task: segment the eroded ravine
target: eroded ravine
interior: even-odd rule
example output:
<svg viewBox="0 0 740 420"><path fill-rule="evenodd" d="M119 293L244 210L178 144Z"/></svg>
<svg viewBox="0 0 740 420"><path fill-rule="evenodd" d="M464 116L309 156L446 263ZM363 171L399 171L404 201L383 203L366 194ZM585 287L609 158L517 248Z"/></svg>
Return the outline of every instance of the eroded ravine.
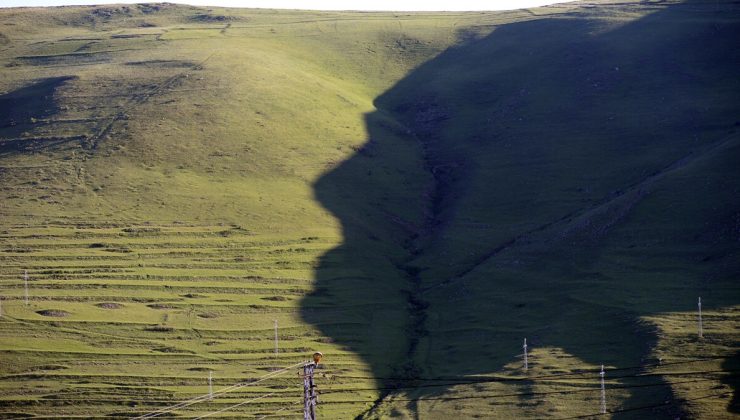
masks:
<svg viewBox="0 0 740 420"><path fill-rule="evenodd" d="M414 105L413 120L403 125L401 117L395 119L406 128L408 135L418 143L425 170L430 176L431 181L421 194L424 199L424 219L417 230L409 235L404 242L404 249L409 253L403 261L395 265L407 282L405 291L408 325L406 330L407 348L404 361L397 366L394 378L386 381L384 388L391 389L400 380L407 383L421 380L427 367L419 363L418 350L420 343L429 333L426 325L428 308L430 304L423 296L425 290L422 281L422 268L415 262L428 255L430 245L438 239L445 226L451 221L448 210L454 205L453 189L461 190L462 186L457 184L458 171L465 167L461 158L452 159L434 151L434 142L438 140L436 136L443 121L449 118L449 114L440 105L421 100ZM378 414L378 409L386 397L394 393L387 389L366 413L362 417L371 417ZM418 415L416 401L410 401L407 407L414 415Z"/></svg>

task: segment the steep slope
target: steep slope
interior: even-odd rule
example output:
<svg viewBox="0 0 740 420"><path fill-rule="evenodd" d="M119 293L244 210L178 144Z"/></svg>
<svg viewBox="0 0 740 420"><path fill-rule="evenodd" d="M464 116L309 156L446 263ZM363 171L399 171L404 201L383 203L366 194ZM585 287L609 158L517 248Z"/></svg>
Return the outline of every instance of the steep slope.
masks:
<svg viewBox="0 0 740 420"><path fill-rule="evenodd" d="M723 311L731 311L738 299L737 167L740 136L737 131L740 57L732 44L740 35L739 11L728 3L724 13L703 1L655 4L620 4L495 27L492 32L456 45L410 73L375 101L380 113L395 116L420 143L432 185L416 192L424 196L428 209L424 222L409 228L406 257L393 262L407 277L407 308L410 316L408 358L384 384L393 391L369 413L380 417L392 413L428 417L464 412L471 417L488 411L476 399L491 393L512 397L521 392L520 405L490 408L491 412L506 417L562 410L560 403L529 399L527 392L553 392L553 386L534 382L519 386L446 386L433 378L515 372L523 339L528 337L535 365L532 376L562 373L562 363L594 368L602 363L615 368L642 365L666 357L707 355L701 343L683 343L680 353L670 349L677 337L662 330L665 314L692 310L699 295ZM652 377L652 384L628 375L613 385L624 389L618 400L608 406L615 411L687 398L690 394ZM357 223L328 191L367 158L357 155L316 184L322 201L349 227ZM735 351L735 339L726 324L709 353L729 355ZM689 409L677 402L652 415L669 418ZM345 238L345 250L362 241L363 232ZM573 405L586 405L590 394L565 398ZM330 335L353 340L343 331L329 331ZM385 362L375 357L378 370ZM354 300L363 293L343 297Z"/></svg>
<svg viewBox="0 0 740 420"><path fill-rule="evenodd" d="M608 372L608 409L616 412L671 403L651 416L721 417L734 408L724 399L735 391L738 288L737 169L738 11L734 2L613 2L603 1L501 13L337 13L193 8L168 4L0 10L0 276L3 415L133 416L206 393L207 371L213 371L217 388L255 378L300 361L317 348L326 354L319 384L321 417L571 417L598 412L598 364L622 370ZM295 414L301 389L292 372L287 376L175 411L186 416L205 415L260 396L223 414L248 417ZM696 340L693 311L698 295L705 299L706 339ZM521 342L527 336L530 346L530 372L521 371ZM24 302L23 270L30 276L30 301ZM279 353L273 354L273 324L279 323ZM621 413L641 418L645 410Z"/></svg>
<svg viewBox="0 0 740 420"><path fill-rule="evenodd" d="M386 369L390 371L406 357L405 278L387 258L402 253L407 234L389 219L423 220L424 203L416 193L428 183L419 146L392 117L375 115L372 132L393 142L380 148L366 147L365 115L375 111L372 100L417 65L457 42L459 27L530 18L529 13L416 15L203 9L162 4L1 10L2 37L0 174L2 227L2 372L5 376L3 412L8 415L130 415L143 413L204 393L206 371L213 370L216 386L233 384L300 361L317 347L325 352L335 378L333 400L352 399L358 388L373 400L379 395L374 378L358 379L370 370L364 351L388 351ZM357 216L373 234L360 246L369 259L356 260L357 249L329 258L321 256L343 242L343 227L314 197L313 182L358 151L392 157L360 168L363 175L372 169L382 184L362 183L354 171L345 188L366 191L355 204L364 208ZM256 405L238 407L241 415L270 414L294 401L296 386L289 377L182 410L180 414L201 415L270 390L280 392ZM331 296L361 290L341 280L366 276L382 280L363 290L376 291L346 305ZM325 405L323 415L349 418L364 411L364 403ZM357 341L350 346L321 331L331 325L354 333ZM315 267L340 281L330 289L314 286ZM273 321L279 323L279 354L273 355ZM305 305L300 298L313 290L325 296ZM366 317L367 312L384 313L393 325ZM388 203L394 216L372 210L380 203ZM29 300L25 299L24 271L29 275ZM387 194L388 183L400 186L394 195ZM315 314L308 323L301 315Z"/></svg>

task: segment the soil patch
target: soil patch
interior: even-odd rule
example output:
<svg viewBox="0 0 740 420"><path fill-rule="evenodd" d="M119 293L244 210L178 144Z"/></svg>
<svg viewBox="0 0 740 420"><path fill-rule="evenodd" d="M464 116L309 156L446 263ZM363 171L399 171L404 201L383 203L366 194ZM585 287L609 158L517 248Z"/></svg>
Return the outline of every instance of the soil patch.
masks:
<svg viewBox="0 0 740 420"><path fill-rule="evenodd" d="M35 312L39 314L39 315L53 317L66 317L72 314L69 314L71 313L61 310L48 309L46 310L40 310Z"/></svg>
<svg viewBox="0 0 740 420"><path fill-rule="evenodd" d="M107 302L103 303L99 303L95 305L95 306L106 309L119 309L125 306L122 305L122 304Z"/></svg>
<svg viewBox="0 0 740 420"><path fill-rule="evenodd" d="M158 304L154 304L146 305L149 307L153 309L173 309L174 307L174 306L167 304L162 304L156 303Z"/></svg>

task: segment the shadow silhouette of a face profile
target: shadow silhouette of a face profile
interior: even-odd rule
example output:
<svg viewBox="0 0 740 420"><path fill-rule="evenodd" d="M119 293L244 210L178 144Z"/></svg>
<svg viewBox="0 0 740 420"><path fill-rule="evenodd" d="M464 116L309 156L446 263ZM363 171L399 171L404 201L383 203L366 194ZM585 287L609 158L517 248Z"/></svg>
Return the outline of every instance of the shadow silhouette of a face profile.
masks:
<svg viewBox="0 0 740 420"><path fill-rule="evenodd" d="M591 365L640 366L660 339L655 326L645 322L645 316L693 310L698 295L717 308L736 305L740 297L732 276L740 272L737 218L740 199L736 185L740 148L735 128L738 111L740 57L732 42L740 37L740 19L724 19L700 2L689 2L658 6L635 21L610 20L606 10L575 13L500 26L486 36L453 47L411 72L376 100L377 111L365 117L370 139L359 152L315 183L316 197L343 223L344 243L323 256L316 271L316 290L302 301L303 318L365 359L376 377L414 378L492 373L516 362L525 336L533 347L555 349ZM633 401L634 395L620 402L622 407L664 401L672 396L669 386L661 386ZM445 393L438 388L413 392L415 397ZM677 414L675 408L652 414L667 417Z"/></svg>

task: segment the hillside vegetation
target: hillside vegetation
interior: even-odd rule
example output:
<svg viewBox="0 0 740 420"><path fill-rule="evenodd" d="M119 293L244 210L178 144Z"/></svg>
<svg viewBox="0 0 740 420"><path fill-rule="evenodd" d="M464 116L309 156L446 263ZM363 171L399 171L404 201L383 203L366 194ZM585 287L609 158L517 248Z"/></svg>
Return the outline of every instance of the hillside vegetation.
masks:
<svg viewBox="0 0 740 420"><path fill-rule="evenodd" d="M134 417L207 393L210 370L215 389L258 379L306 359L315 349L325 353L318 379L321 418L587 418L600 412L599 367L606 367L606 407L613 418L728 418L740 412L737 394L740 249L740 6L732 1L601 1L495 13L360 13L201 8L168 4L0 10L0 377L0 417ZM221 416L302 418L302 386L292 367L287 373L160 416ZM703 338L698 337L697 298L702 297ZM522 344L528 339L528 370L523 369ZM279 325L279 353L274 354L274 321ZM28 271L29 297L26 303L23 273Z"/></svg>

